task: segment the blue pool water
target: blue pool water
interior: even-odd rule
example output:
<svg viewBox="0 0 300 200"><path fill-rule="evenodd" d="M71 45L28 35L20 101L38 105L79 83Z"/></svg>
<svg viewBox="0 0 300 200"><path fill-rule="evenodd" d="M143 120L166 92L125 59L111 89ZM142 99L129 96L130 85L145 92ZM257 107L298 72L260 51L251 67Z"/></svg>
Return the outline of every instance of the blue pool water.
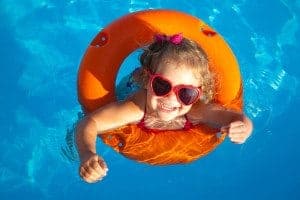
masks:
<svg viewBox="0 0 300 200"><path fill-rule="evenodd" d="M1 0L0 5L0 29L1 89L0 104L1 108L0 121L1 138L0 143L0 199L150 199L198 199L215 200L224 199L300 199L300 152L298 134L300 97L298 92L300 73L299 67L300 37L299 24L300 0L228 0L224 1L210 0L171 1L155 0L130 0L126 1L100 0L70 0L66 1L52 0ZM73 149L66 144L66 133L77 119L80 106L77 101L76 86L76 79L79 63L89 43L99 30L114 20L128 13L149 8L165 8L179 10L201 18L217 30L228 42L237 56L244 79L245 93L245 111L255 122L255 130L252 137L244 145L234 145L227 140L209 155L191 164L161 167L153 167L126 159L100 143L98 149L109 165L109 174L102 182L95 184L87 184L81 181L78 175L78 162L75 155L71 153ZM137 59L126 59L126 66L138 65ZM126 70L122 70L120 76L126 75Z"/></svg>

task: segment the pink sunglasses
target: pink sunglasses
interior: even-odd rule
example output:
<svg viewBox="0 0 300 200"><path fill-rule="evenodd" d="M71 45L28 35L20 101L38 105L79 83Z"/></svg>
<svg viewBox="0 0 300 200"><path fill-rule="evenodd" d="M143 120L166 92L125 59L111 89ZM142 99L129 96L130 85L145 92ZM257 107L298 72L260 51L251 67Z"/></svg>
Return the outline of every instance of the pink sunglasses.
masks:
<svg viewBox="0 0 300 200"><path fill-rule="evenodd" d="M150 77L150 81L152 92L157 96L161 97L166 96L172 91L175 93L178 101L185 105L190 105L196 102L200 97L202 93L201 89L200 88L189 85L185 85L181 84L180 85L172 86L171 82L169 80L162 76L158 74L151 74Z"/></svg>

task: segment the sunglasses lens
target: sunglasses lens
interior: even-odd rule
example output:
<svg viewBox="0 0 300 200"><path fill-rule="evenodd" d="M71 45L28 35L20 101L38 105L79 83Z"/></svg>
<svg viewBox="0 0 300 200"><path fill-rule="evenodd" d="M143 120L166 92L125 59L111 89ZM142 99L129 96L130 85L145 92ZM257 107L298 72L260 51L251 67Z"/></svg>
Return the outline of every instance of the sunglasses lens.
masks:
<svg viewBox="0 0 300 200"><path fill-rule="evenodd" d="M186 105L189 105L194 103L197 99L199 95L199 91L197 89L187 88L181 88L178 92L178 96L181 101Z"/></svg>
<svg viewBox="0 0 300 200"><path fill-rule="evenodd" d="M154 93L158 96L163 96L169 93L171 89L171 85L168 81L164 80L163 79L159 77L155 77L152 82L152 86Z"/></svg>

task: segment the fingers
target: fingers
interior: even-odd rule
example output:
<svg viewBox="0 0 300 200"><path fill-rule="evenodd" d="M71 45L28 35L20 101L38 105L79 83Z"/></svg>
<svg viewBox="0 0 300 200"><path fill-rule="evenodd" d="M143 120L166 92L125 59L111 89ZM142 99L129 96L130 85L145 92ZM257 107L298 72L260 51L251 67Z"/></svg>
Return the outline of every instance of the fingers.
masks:
<svg viewBox="0 0 300 200"><path fill-rule="evenodd" d="M232 142L236 144L241 144L245 143L246 139L245 137L238 137L234 135L229 135L229 137L231 141Z"/></svg>
<svg viewBox="0 0 300 200"><path fill-rule="evenodd" d="M247 127L245 123L241 121L234 121L236 122L232 122L229 126L223 127L220 129L228 133L228 136L233 143L240 144L244 143L249 136L249 131L247 131Z"/></svg>
<svg viewBox="0 0 300 200"><path fill-rule="evenodd" d="M106 176L108 169L106 164L102 158L97 155L95 155L93 156L85 161L86 162L82 163L79 169L79 173L82 179L85 181L89 183L93 183L102 180L104 176Z"/></svg>

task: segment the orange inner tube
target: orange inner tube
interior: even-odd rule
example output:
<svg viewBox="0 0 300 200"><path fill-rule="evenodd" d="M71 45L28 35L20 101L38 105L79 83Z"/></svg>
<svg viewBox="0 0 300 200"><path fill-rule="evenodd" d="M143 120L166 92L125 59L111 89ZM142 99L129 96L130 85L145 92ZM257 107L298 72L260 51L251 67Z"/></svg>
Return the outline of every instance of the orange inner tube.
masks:
<svg viewBox="0 0 300 200"><path fill-rule="evenodd" d="M208 56L211 71L213 71L216 77L216 94L213 101L222 105L227 108L238 110L242 110L242 82L238 64L235 57L230 48L221 36L201 20L190 15L176 11L168 10L148 10L129 14L115 21L100 32L93 40L89 46L83 58L79 69L78 78L78 98L85 112L89 113L106 104L115 100L115 82L118 70L124 60L129 54L135 50L151 43L155 34L159 33L170 35L177 33L182 33L184 37L194 40L203 48ZM162 131L158 133L146 132L132 124L101 134L102 140L113 148L127 157L138 161L156 165L183 163L187 163L207 154L211 151L224 140L225 136L218 137L218 130L210 128L204 125L199 125L188 131L178 130L170 130Z"/></svg>

